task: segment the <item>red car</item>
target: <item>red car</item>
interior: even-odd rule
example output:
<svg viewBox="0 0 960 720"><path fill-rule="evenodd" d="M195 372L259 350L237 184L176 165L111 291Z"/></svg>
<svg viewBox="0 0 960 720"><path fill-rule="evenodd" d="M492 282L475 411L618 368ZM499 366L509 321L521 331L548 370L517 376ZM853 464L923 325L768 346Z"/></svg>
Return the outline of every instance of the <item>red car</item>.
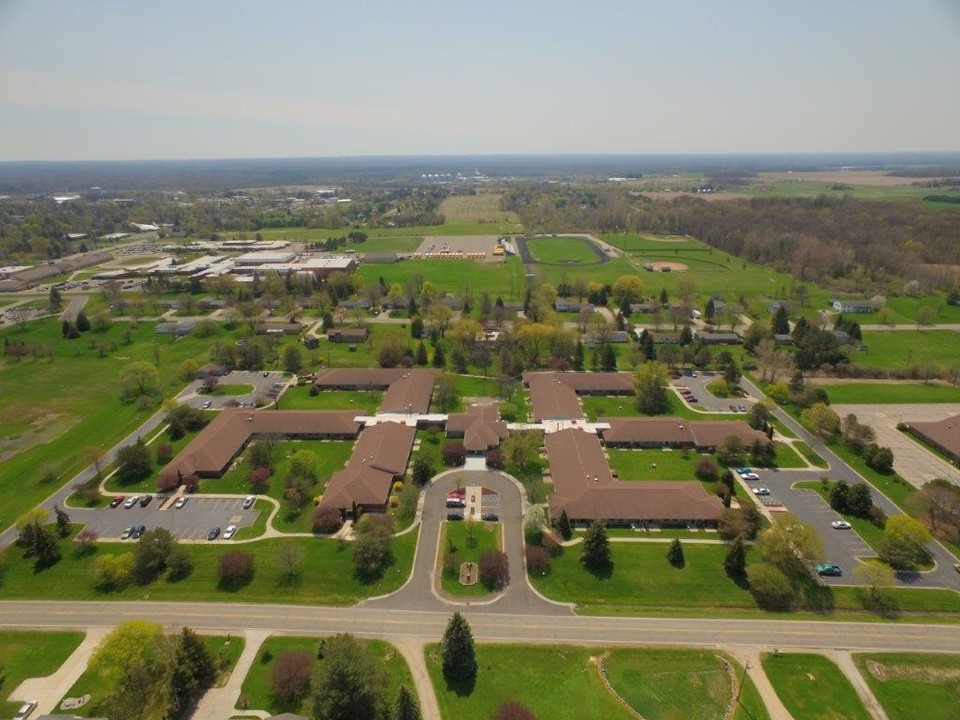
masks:
<svg viewBox="0 0 960 720"><path fill-rule="evenodd" d="M113 498L109 505L110 508L116 508L125 500L125 496L119 495Z"/></svg>

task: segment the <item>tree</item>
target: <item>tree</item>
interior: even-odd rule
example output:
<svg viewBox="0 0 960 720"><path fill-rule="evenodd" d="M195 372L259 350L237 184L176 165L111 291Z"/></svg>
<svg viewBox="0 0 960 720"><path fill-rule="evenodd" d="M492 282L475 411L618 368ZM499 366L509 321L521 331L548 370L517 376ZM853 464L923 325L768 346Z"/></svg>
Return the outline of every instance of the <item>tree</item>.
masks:
<svg viewBox="0 0 960 720"><path fill-rule="evenodd" d="M443 372L437 380L434 398L437 405L441 412L448 413L455 409L460 403L460 396L456 389L455 378L451 373Z"/></svg>
<svg viewBox="0 0 960 720"><path fill-rule="evenodd" d="M865 586L864 595L868 605L878 610L882 610L890 607L890 599L888 590L896 584L896 577L895 572L891 566L874 560L868 560L860 563L854 568L854 575L859 584Z"/></svg>
<svg viewBox="0 0 960 720"><path fill-rule="evenodd" d="M555 524L556 529L564 540L570 540L573 534L573 529L565 509L561 511L561 513Z"/></svg>
<svg viewBox="0 0 960 720"><path fill-rule="evenodd" d="M929 531L921 521L906 515L894 515L887 520L886 526L878 547L878 554L882 560L897 570L915 570L918 566L929 562L929 554L925 547L932 539Z"/></svg>
<svg viewBox="0 0 960 720"><path fill-rule="evenodd" d="M155 528L144 533L135 546L134 555L133 576L139 583L144 584L151 582L157 578L166 570L170 559L176 548L176 540L166 528Z"/></svg>
<svg viewBox="0 0 960 720"><path fill-rule="evenodd" d="M99 537L99 533L94 529L89 527L84 527L77 535L75 541L77 545L77 552L81 555L88 555L94 550L95 544Z"/></svg>
<svg viewBox="0 0 960 720"><path fill-rule="evenodd" d="M610 567L612 560L611 551L604 524L600 519L592 522L585 533L581 558L581 562L588 570L595 571L602 570Z"/></svg>
<svg viewBox="0 0 960 720"><path fill-rule="evenodd" d="M444 465L451 467L462 466L465 462L466 452L462 441L456 440L446 442L441 449L441 453Z"/></svg>
<svg viewBox="0 0 960 720"><path fill-rule="evenodd" d="M48 311L51 313L56 313L61 310L63 303L61 293L55 286L51 286L48 296Z"/></svg>
<svg viewBox="0 0 960 720"><path fill-rule="evenodd" d="M850 488L848 501L847 505L849 513L855 516L864 518L869 517L873 506L872 494L869 486L864 483L858 483Z"/></svg>
<svg viewBox="0 0 960 720"><path fill-rule="evenodd" d="M60 538L66 538L70 533L70 517L66 512L57 505L54 506L56 521L57 532Z"/></svg>
<svg viewBox="0 0 960 720"><path fill-rule="evenodd" d="M802 423L811 431L826 441L834 440L840 432L841 424L839 416L830 407L823 403L817 403L802 411L800 417Z"/></svg>
<svg viewBox="0 0 960 720"><path fill-rule="evenodd" d="M227 586L241 584L252 578L254 571L254 554L240 551L231 551L219 556L217 570L218 577L221 583Z"/></svg>
<svg viewBox="0 0 960 720"><path fill-rule="evenodd" d="M285 371L294 375L298 373L303 366L303 358L299 347L295 345L290 345L285 348L283 356L283 363Z"/></svg>
<svg viewBox="0 0 960 720"><path fill-rule="evenodd" d="M121 483L127 483L148 477L152 471L153 462L149 450L139 439L136 443L121 448L117 453L117 476Z"/></svg>
<svg viewBox="0 0 960 720"><path fill-rule="evenodd" d="M216 660L206 644L195 631L188 627L184 627L177 641L173 664L171 682L171 709L175 712L185 710L201 692L212 686L217 676Z"/></svg>
<svg viewBox="0 0 960 720"><path fill-rule="evenodd" d="M339 510L335 508L327 506L320 506L314 512L311 518L312 527L314 532L326 534L332 534L338 532L343 525L343 519Z"/></svg>
<svg viewBox="0 0 960 720"><path fill-rule="evenodd" d="M548 550L540 545L525 544L525 554L526 564L529 571L536 574L545 574L550 568L552 558Z"/></svg>
<svg viewBox="0 0 960 720"><path fill-rule="evenodd" d="M429 482L433 475L433 468L430 459L427 455L419 455L414 459L412 473L413 482L420 487L424 486Z"/></svg>
<svg viewBox="0 0 960 720"><path fill-rule="evenodd" d="M742 464L746 450L743 440L738 435L730 435L717 447L716 454L717 459L720 464L726 466L732 466Z"/></svg>
<svg viewBox="0 0 960 720"><path fill-rule="evenodd" d="M666 556L669 563L674 567L681 568L685 565L685 560L682 545L680 540L675 538L670 545Z"/></svg>
<svg viewBox="0 0 960 720"><path fill-rule="evenodd" d="M413 693L408 689L406 685L401 685L394 703L389 720L421 720L422 716L419 705Z"/></svg>
<svg viewBox="0 0 960 720"><path fill-rule="evenodd" d="M286 700L294 700L302 698L308 690L314 662L314 654L307 650L288 649L280 653L274 661L270 671L271 685L274 696Z"/></svg>
<svg viewBox="0 0 960 720"><path fill-rule="evenodd" d="M747 581L751 591L757 603L761 608L773 610L784 610L789 609L794 593L789 578L777 566L767 563L755 563L747 566L746 571Z"/></svg>
<svg viewBox="0 0 960 720"><path fill-rule="evenodd" d="M724 569L727 576L735 580L739 580L745 578L746 558L746 549L742 537L738 535L728 547L724 561Z"/></svg>
<svg viewBox="0 0 960 720"><path fill-rule="evenodd" d="M259 438L251 447L249 453L249 462L251 467L256 468L265 468L272 470L277 452L278 444L277 438L268 435Z"/></svg>
<svg viewBox="0 0 960 720"><path fill-rule="evenodd" d="M500 704L497 710L491 718L491 720L537 720L536 716L528 709L519 703L514 701L505 701Z"/></svg>
<svg viewBox="0 0 960 720"><path fill-rule="evenodd" d="M325 639L324 648L324 659L316 671L313 682L312 703L313 713L316 720L367 720L382 716L384 700L384 691L387 685L384 673L380 665L367 646L361 643L348 633Z"/></svg>
<svg viewBox="0 0 960 720"><path fill-rule="evenodd" d="M543 441L543 434L533 431L511 431L506 439L502 442L500 447L506 462L507 471L518 478L540 471L539 449Z"/></svg>
<svg viewBox="0 0 960 720"><path fill-rule="evenodd" d="M786 335L790 333L789 322L789 313L785 306L781 304L777 308L772 318L771 325L774 334Z"/></svg>
<svg viewBox="0 0 960 720"><path fill-rule="evenodd" d="M249 479L250 489L257 494L263 494L267 489L269 483L270 471L267 467L255 467L250 471Z"/></svg>
<svg viewBox="0 0 960 720"><path fill-rule="evenodd" d="M120 372L121 400L128 402L132 402L142 397L150 397L159 396L161 387L159 372L153 364L143 361L127 364Z"/></svg>
<svg viewBox="0 0 960 720"><path fill-rule="evenodd" d="M663 363L655 362L648 362L639 366L635 372L634 383L636 398L636 407L641 412L648 415L663 414L668 408L666 389L668 382L668 369Z"/></svg>
<svg viewBox="0 0 960 720"><path fill-rule="evenodd" d="M749 426L755 430L766 431L769 421L770 423L771 413L769 406L764 402L756 402L748 409L746 420Z"/></svg>
<svg viewBox="0 0 960 720"><path fill-rule="evenodd" d="M426 366L428 363L428 356L425 345L422 340L418 344L417 349L415 355L415 363L419 366Z"/></svg>
<svg viewBox="0 0 960 720"><path fill-rule="evenodd" d="M917 312L916 321L917 329L920 330L921 326L924 326L932 324L936 314L936 312L934 308L930 306L921 306ZM79 327L79 316L78 318L78 329Z"/></svg>
<svg viewBox="0 0 960 720"><path fill-rule="evenodd" d="M301 546L291 543L282 543L277 549L275 557L275 563L280 572L280 577L282 581L289 582L299 577L301 570L304 554Z"/></svg>
<svg viewBox="0 0 960 720"><path fill-rule="evenodd" d="M432 361L432 366L436 368L444 368L446 363L442 342L436 344Z"/></svg>
<svg viewBox="0 0 960 720"><path fill-rule="evenodd" d="M88 318L82 309L78 314L76 320L76 327L79 332L83 333L89 331L91 326L90 322Z"/></svg>
<svg viewBox="0 0 960 720"><path fill-rule="evenodd" d="M119 555L102 555L96 558L94 565L94 577L96 587L105 590L112 590L119 589L127 585L131 579L134 562L134 554L129 552Z"/></svg>
<svg viewBox="0 0 960 720"><path fill-rule="evenodd" d="M883 473L890 473L893 469L894 456L892 450L887 447L880 447L875 444L870 444L864 450L864 458L867 465L878 472Z"/></svg>
<svg viewBox="0 0 960 720"><path fill-rule="evenodd" d="M617 306L639 302L642 296L642 286L640 277L633 275L622 275L615 280L611 287L612 296Z"/></svg>
<svg viewBox="0 0 960 720"><path fill-rule="evenodd" d="M707 457L702 457L695 463L694 473L697 478L703 482L716 482L719 476L719 469L716 463L711 459Z"/></svg>
<svg viewBox="0 0 960 720"><path fill-rule="evenodd" d="M109 707L111 718L142 718L165 717L170 697L159 685L169 679L169 663L164 663L169 647L161 625L140 620L122 622L106 636L94 652L88 664L88 670L99 679L101 686L111 698L116 695L116 690L125 679L134 674L147 685L134 695L140 705L139 714L118 713ZM133 668L145 668L147 673L133 673Z"/></svg>
<svg viewBox="0 0 960 720"><path fill-rule="evenodd" d="M493 549L488 549L481 554L478 563L481 582L490 589L503 589L509 583L509 565L506 553Z"/></svg>
<svg viewBox="0 0 960 720"><path fill-rule="evenodd" d="M469 624L459 612L455 612L447 626L441 644L443 674L448 682L459 683L470 683L475 679L478 667L472 634Z"/></svg>
<svg viewBox="0 0 960 720"><path fill-rule="evenodd" d="M315 482L317 475L317 457L313 452L305 450L298 450L290 457L289 466L289 471L290 475L295 475L304 477Z"/></svg>
<svg viewBox="0 0 960 720"><path fill-rule="evenodd" d="M35 558L35 569L47 568L57 563L61 559L62 555L59 539L52 530L44 526L34 525L29 551Z"/></svg>
<svg viewBox="0 0 960 720"><path fill-rule="evenodd" d="M960 488L946 479L938 478L924 484L914 496L912 502L920 517L928 526L934 534L948 540L955 540L960 538Z"/></svg>
<svg viewBox="0 0 960 720"><path fill-rule="evenodd" d="M832 509L842 514L848 513L850 506L850 488L846 481L841 479L834 483L830 490L829 497L829 502Z"/></svg>
<svg viewBox="0 0 960 720"><path fill-rule="evenodd" d="M760 555L766 562L776 566L784 573L790 576L798 576L807 572L804 563L823 560L823 543L813 526L802 522L792 513L782 513L776 517L770 527L759 536L757 545Z"/></svg>
<svg viewBox="0 0 960 720"><path fill-rule="evenodd" d="M845 442L855 448L862 448L875 440L875 432L869 425L861 424L855 414L850 413L843 418L841 425L841 429L843 436Z"/></svg>
<svg viewBox="0 0 960 720"><path fill-rule="evenodd" d="M354 571L358 578L367 582L380 577L393 560L391 545L392 537L392 521L389 517L375 518L371 516L364 516L356 526L357 536L353 548Z"/></svg>

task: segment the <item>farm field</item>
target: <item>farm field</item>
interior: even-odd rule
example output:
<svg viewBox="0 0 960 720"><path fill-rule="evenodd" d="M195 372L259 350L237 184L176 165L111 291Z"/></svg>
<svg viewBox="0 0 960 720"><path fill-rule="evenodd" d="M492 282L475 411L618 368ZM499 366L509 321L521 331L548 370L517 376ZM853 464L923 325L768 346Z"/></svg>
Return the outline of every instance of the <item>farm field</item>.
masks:
<svg viewBox="0 0 960 720"><path fill-rule="evenodd" d="M871 720L871 716L864 708L852 686L835 663L822 655L795 653L775 655L766 652L762 656L763 668L779 697L795 720Z"/></svg>
<svg viewBox="0 0 960 720"><path fill-rule="evenodd" d="M18 687L23 680L35 677L44 677L54 673L82 642L85 634L77 632L53 632L2 630L0 634L0 658L2 658L4 672L0 677L0 715L12 718L22 703L8 700L10 693Z"/></svg>
<svg viewBox="0 0 960 720"><path fill-rule="evenodd" d="M957 717L958 697L960 690L960 657L951 655L886 653L882 654L854 654L854 661L890 720L912 720L917 717L926 720L953 720Z"/></svg>
<svg viewBox="0 0 960 720"><path fill-rule="evenodd" d="M239 706L275 714L300 710L298 701L275 696L272 689L271 672L279 656L286 650L305 650L315 657L322 639L317 637L301 637L271 636L265 640L259 651L258 658L251 667L242 683ZM367 646L385 673L387 681L386 697L393 700L402 684L413 690L413 682L406 661L393 646L383 640L364 640L359 641ZM314 660L314 669L323 661ZM237 711L237 716L243 716L243 711Z"/></svg>
<svg viewBox="0 0 960 720"><path fill-rule="evenodd" d="M960 403L960 387L936 383L873 383L866 381L837 384L822 385L833 404L904 404L927 403Z"/></svg>

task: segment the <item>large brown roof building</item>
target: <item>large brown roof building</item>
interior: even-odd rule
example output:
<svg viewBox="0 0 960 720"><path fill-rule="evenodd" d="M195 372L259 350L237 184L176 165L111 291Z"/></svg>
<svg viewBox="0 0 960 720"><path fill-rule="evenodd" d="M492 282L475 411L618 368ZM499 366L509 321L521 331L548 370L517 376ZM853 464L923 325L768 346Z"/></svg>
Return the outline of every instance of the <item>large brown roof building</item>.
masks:
<svg viewBox="0 0 960 720"><path fill-rule="evenodd" d="M523 374L523 382L530 388L530 402L534 421L582 419L584 416L576 395L631 395L634 391L633 376L629 373L606 372L532 372Z"/></svg>
<svg viewBox="0 0 960 720"><path fill-rule="evenodd" d="M493 406L472 405L466 412L449 414L446 425L446 435L451 438L463 438L465 450L469 453L482 453L499 446L501 440L507 436L507 424L500 420L498 408Z"/></svg>
<svg viewBox="0 0 960 720"><path fill-rule="evenodd" d="M609 424L609 429L602 430L604 442L609 447L646 447L651 448L674 447L691 447L701 450L714 450L732 436L737 436L749 449L756 440L764 444L770 442L765 434L752 428L743 421L693 421L677 417L605 417L598 421L603 424Z"/></svg>
<svg viewBox="0 0 960 720"><path fill-rule="evenodd" d="M909 431L945 454L955 462L960 462L960 415L956 415L940 421L928 422L913 422L908 424Z"/></svg>

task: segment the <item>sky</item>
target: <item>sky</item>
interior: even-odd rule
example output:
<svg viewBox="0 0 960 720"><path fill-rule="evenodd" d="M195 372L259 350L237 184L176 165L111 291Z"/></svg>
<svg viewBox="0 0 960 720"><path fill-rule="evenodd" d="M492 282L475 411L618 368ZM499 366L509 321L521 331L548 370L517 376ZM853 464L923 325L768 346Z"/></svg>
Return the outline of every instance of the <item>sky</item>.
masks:
<svg viewBox="0 0 960 720"><path fill-rule="evenodd" d="M960 115L960 0L520 0L465 3L461 0L257 1L0 0L0 160L150 159L312 156L574 153L708 153L960 151L957 119Z"/></svg>

